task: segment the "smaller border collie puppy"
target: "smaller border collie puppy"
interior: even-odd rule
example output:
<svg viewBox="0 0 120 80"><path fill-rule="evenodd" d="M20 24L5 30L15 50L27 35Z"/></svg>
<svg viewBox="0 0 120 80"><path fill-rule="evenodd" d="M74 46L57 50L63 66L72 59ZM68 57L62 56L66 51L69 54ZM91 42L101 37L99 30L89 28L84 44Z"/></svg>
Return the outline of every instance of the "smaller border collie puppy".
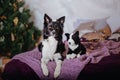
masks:
<svg viewBox="0 0 120 80"><path fill-rule="evenodd" d="M40 52L42 53L41 64L42 71L45 76L48 76L49 74L48 67L47 69L47 64L49 61L53 61L54 60L56 64L56 67L54 73L54 78L57 78L59 76L62 64L62 62L63 58L64 58L62 54L65 50L65 45L62 41L63 30L64 26L65 16L61 17L55 21L51 21L53 20L46 14L44 16L44 22L43 35L43 39L41 43L40 43L38 47Z"/></svg>
<svg viewBox="0 0 120 80"><path fill-rule="evenodd" d="M70 33L65 33L66 37L67 37L68 45L68 53L66 55L66 59L72 59L76 57L79 57L81 55L86 54L86 49L82 43L80 41L79 35L79 31L76 31L76 32L69 34Z"/></svg>

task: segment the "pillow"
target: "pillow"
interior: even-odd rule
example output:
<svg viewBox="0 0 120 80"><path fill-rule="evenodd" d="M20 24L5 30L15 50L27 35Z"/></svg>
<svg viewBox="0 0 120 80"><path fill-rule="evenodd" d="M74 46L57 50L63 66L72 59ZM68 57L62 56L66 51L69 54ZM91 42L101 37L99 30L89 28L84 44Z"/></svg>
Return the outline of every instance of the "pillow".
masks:
<svg viewBox="0 0 120 80"><path fill-rule="evenodd" d="M119 27L116 31L116 32L120 32L120 28Z"/></svg>
<svg viewBox="0 0 120 80"><path fill-rule="evenodd" d="M111 34L111 29L109 25L108 25L106 21L108 18L101 18L103 19L90 20L85 22L85 21L81 23L80 24L74 31L79 31L80 35L79 34L80 39L82 37L87 39L88 40L103 40L110 36Z"/></svg>
<svg viewBox="0 0 120 80"><path fill-rule="evenodd" d="M102 33L100 32L90 32L92 33L87 33L82 36L84 38L88 41L99 41L100 40L101 41L106 39L104 38Z"/></svg>
<svg viewBox="0 0 120 80"><path fill-rule="evenodd" d="M102 29L97 30L99 31L97 32L102 32L104 38L106 38L110 36L111 36L112 32L111 33L111 29L109 25L104 26Z"/></svg>
<svg viewBox="0 0 120 80"><path fill-rule="evenodd" d="M109 26L110 25L106 25L104 28L97 30L99 31L89 33L82 35L82 37L89 41L96 41L97 39L97 41L101 40L105 40L106 39L110 36L111 36L111 30Z"/></svg>
<svg viewBox="0 0 120 80"><path fill-rule="evenodd" d="M108 21L106 21L109 26L110 26L112 33L116 32L119 28L120 30L120 15L119 14L115 14L111 16L106 20Z"/></svg>
<svg viewBox="0 0 120 80"><path fill-rule="evenodd" d="M108 26L108 25L106 21L107 18L103 18L101 19L87 20L81 20L77 21L77 24L79 24L78 27L73 31L79 31L80 33L80 37L85 34L88 33L92 32L96 32L103 29L107 26ZM110 29L110 28L109 27L109 29Z"/></svg>
<svg viewBox="0 0 120 80"><path fill-rule="evenodd" d="M80 24L74 31L79 31L79 37L83 37L81 36L83 35L90 32L95 32L96 31L94 27L95 22L93 21L89 21L91 22L85 22Z"/></svg>

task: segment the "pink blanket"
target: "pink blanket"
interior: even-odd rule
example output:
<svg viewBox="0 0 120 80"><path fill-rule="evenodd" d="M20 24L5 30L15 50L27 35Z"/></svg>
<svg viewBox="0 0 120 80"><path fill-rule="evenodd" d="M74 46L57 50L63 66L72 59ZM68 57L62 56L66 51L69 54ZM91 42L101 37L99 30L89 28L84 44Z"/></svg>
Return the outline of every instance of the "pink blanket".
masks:
<svg viewBox="0 0 120 80"><path fill-rule="evenodd" d="M63 62L60 75L59 76L56 80L76 80L79 74L86 65L87 64L90 62L91 63L98 63L103 57L108 56L111 54L119 54L120 52L120 42L107 41L103 41L103 42L92 43L86 42L83 44L88 48L87 46L90 45L94 47L94 49L88 54L83 55L78 58L73 59L69 60L65 59ZM16 59L20 60L20 61L25 63L32 68L39 77L42 80L54 80L53 75L55 67L55 63L56 62L52 61L48 63L48 68L50 72L50 75L47 77L44 76L41 69L40 64L41 64L40 60L41 58L41 54L38 49L39 48L36 48L30 51L26 52L25 52L21 54L15 56L11 59Z"/></svg>

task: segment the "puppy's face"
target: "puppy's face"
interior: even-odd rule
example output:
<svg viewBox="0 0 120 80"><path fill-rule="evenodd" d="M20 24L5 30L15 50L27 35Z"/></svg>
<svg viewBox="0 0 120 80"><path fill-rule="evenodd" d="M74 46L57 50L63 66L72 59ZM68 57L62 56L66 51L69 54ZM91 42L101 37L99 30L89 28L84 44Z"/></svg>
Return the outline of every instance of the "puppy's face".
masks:
<svg viewBox="0 0 120 80"><path fill-rule="evenodd" d="M79 44L80 41L79 36L79 31L74 32L76 33L70 33L72 34L66 33L65 34L67 38L68 44L69 45L73 46Z"/></svg>
<svg viewBox="0 0 120 80"><path fill-rule="evenodd" d="M64 25L63 25L65 20L65 16L64 16L60 18L55 21L51 21L53 20L46 14L44 16L44 28L43 32L44 38L46 38L50 36L54 36L55 38L59 38L57 37L62 36L63 32L63 29Z"/></svg>

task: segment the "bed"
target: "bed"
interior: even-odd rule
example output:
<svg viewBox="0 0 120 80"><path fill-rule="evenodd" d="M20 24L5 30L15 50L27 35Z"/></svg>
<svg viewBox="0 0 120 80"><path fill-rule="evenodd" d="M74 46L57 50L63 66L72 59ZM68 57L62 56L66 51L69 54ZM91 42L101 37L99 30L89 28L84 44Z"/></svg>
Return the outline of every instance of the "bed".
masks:
<svg viewBox="0 0 120 80"><path fill-rule="evenodd" d="M66 58L63 62L61 70L61 73L57 79L54 79L53 76L54 71L55 67L55 63L56 62L52 61L48 63L48 68L50 72L50 75L47 77L45 77L42 73L40 65L41 61L40 63L41 56L42 56L37 47L30 51L25 52L17 55L13 57L11 61L6 64L4 71L2 74L2 76L3 80L95 80L100 79L104 80L105 78L109 78L114 80L119 78L120 79L120 43L118 40L117 42L112 40L103 40L105 41L89 42L85 42L87 41L82 42L85 46L87 49L88 53L79 57L79 58L72 59L68 60ZM66 49L65 54L67 51L67 45L65 41L66 47Z"/></svg>

